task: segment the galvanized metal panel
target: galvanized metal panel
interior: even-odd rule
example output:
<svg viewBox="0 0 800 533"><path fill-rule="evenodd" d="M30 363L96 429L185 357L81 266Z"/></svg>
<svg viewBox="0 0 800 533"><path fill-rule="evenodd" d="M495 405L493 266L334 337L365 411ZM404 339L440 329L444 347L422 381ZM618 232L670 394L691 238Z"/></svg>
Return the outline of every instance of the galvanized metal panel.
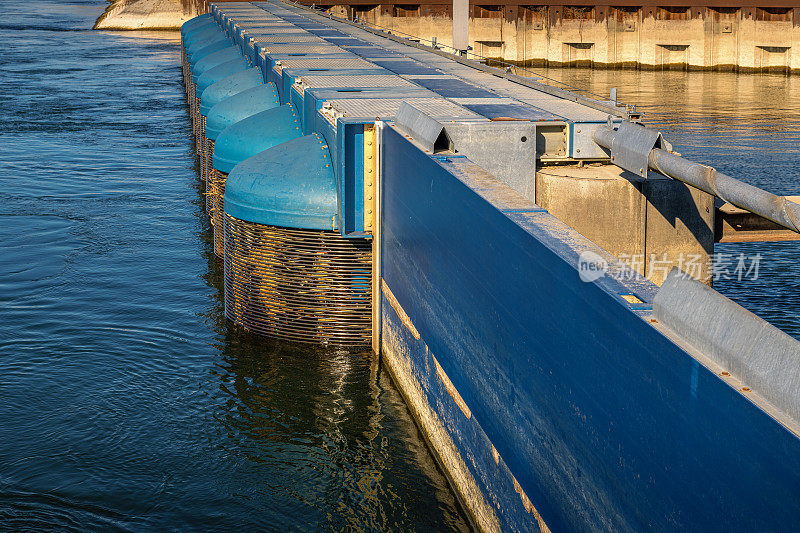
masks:
<svg viewBox="0 0 800 533"><path fill-rule="evenodd" d="M337 54L342 54L347 52L338 47L332 45L310 44L299 43L293 44L281 44L259 43L259 47L268 55L279 54L287 54L296 53L320 55Z"/></svg>
<svg viewBox="0 0 800 533"><path fill-rule="evenodd" d="M326 43L323 39L317 37L309 34L288 33L284 34L269 34L265 35L261 34L252 34L248 33L244 35L255 43Z"/></svg>
<svg viewBox="0 0 800 533"><path fill-rule="evenodd" d="M342 45L343 48L365 58L402 58L403 56L398 52L388 50L380 47L364 45L350 46Z"/></svg>
<svg viewBox="0 0 800 533"><path fill-rule="evenodd" d="M498 96L494 93L475 85L467 83L461 80L447 77L432 77L430 78L417 78L415 82L447 98L478 98L482 97L487 98L493 98Z"/></svg>
<svg viewBox="0 0 800 533"><path fill-rule="evenodd" d="M403 102L405 102L432 117L445 120L467 119L472 118L481 119L479 115L442 98L408 98L404 99L338 99L329 101L332 108L346 117L371 117L394 118Z"/></svg>
<svg viewBox="0 0 800 533"><path fill-rule="evenodd" d="M376 65L362 59L354 57L336 58L312 58L303 57L299 58L280 59L281 68L296 68L300 69L329 68L363 70L376 68Z"/></svg>
<svg viewBox="0 0 800 533"><path fill-rule="evenodd" d="M442 73L415 61L407 59L389 59L375 58L373 62L398 74L403 75L421 75L428 74L433 75Z"/></svg>
<svg viewBox="0 0 800 533"><path fill-rule="evenodd" d="M323 29L316 29L308 30L312 33L321 37L327 38L328 37L341 37L345 38L350 36L348 34L337 30L328 28L327 27Z"/></svg>
<svg viewBox="0 0 800 533"><path fill-rule="evenodd" d="M737 378L800 424L800 342L704 284L697 281L675 268L667 277L653 300L654 315L687 342Z"/></svg>
<svg viewBox="0 0 800 533"><path fill-rule="evenodd" d="M431 152L435 151L437 143L443 141L448 146L442 147L447 150L453 149L449 138L445 132L444 126L438 121L407 103L402 103L397 113L394 121L396 127L408 134L418 142L422 147Z"/></svg>
<svg viewBox="0 0 800 533"><path fill-rule="evenodd" d="M537 121L563 121L563 118L541 109L532 106L528 106L517 103L471 103L462 105L491 120L514 120Z"/></svg>
<svg viewBox="0 0 800 533"><path fill-rule="evenodd" d="M502 122L472 122L447 124L446 131L457 154L465 156L478 165L494 178L501 181L532 202L535 202L535 186L537 147L536 143L537 133L535 124L525 121L504 121Z"/></svg>
<svg viewBox="0 0 800 533"><path fill-rule="evenodd" d="M265 27L243 28L244 33L251 36L265 36L281 34L293 34L302 32L296 26L281 26L279 27Z"/></svg>
<svg viewBox="0 0 800 533"><path fill-rule="evenodd" d="M335 45L344 47L347 46L349 47L354 46L362 46L368 44L363 41L348 36L338 37L326 36L325 39Z"/></svg>
<svg viewBox="0 0 800 533"><path fill-rule="evenodd" d="M398 76L392 74L364 75L344 75L333 73L329 75L304 75L300 77L304 86L313 87L351 87L355 88L362 87L414 87L414 84Z"/></svg>

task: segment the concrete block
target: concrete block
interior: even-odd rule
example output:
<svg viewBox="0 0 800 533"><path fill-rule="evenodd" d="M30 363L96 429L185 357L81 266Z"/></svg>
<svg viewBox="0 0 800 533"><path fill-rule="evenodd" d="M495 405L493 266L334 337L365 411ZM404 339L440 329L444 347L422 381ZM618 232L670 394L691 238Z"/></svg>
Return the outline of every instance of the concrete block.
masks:
<svg viewBox="0 0 800 533"><path fill-rule="evenodd" d="M630 256L645 257L645 244L646 210L641 188L642 179L613 165L579 166L556 166L540 169L536 175L536 203L567 224L609 252L618 257ZM640 274L645 275L643 264L640 268L635 268Z"/></svg>
<svg viewBox="0 0 800 533"><path fill-rule="evenodd" d="M541 168L536 175L536 203L658 285L662 283L674 265L701 281L710 285L712 277L710 259L714 249L714 218L713 197L685 184L654 173L647 180L613 165L590 165L586 166L557 166Z"/></svg>
<svg viewBox="0 0 800 533"><path fill-rule="evenodd" d="M648 278L658 285L662 284L672 267L676 266L700 281L710 285L712 278L710 258L714 251L714 208L712 196L686 184L652 173L649 178L643 181L643 193L646 199L645 257Z"/></svg>

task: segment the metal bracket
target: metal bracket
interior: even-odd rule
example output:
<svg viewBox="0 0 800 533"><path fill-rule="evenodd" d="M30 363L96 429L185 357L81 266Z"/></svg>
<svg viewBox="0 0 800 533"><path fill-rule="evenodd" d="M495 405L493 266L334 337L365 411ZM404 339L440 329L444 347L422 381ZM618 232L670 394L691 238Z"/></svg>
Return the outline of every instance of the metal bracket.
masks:
<svg viewBox="0 0 800 533"><path fill-rule="evenodd" d="M441 123L407 103L403 102L399 108L395 118L395 123L397 127L418 141L422 147L432 153L436 153L444 151L451 151L453 147L452 142Z"/></svg>
<svg viewBox="0 0 800 533"><path fill-rule="evenodd" d="M660 132L628 121L622 121L615 133L611 148L611 159L613 163L646 179L648 174L648 160L650 152L655 148L670 149L671 147L663 138ZM611 123L611 118L609 115L609 127L613 127Z"/></svg>

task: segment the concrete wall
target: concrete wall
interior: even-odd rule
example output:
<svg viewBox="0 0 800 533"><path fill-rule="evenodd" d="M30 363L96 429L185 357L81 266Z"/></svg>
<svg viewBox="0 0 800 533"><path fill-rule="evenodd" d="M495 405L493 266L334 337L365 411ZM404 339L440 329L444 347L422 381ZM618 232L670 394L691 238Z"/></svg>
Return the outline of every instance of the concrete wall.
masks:
<svg viewBox="0 0 800 533"><path fill-rule="evenodd" d="M177 30L185 22L203 11L202 2L191 0L113 0L106 10L96 21L94 29L107 30Z"/></svg>
<svg viewBox="0 0 800 533"><path fill-rule="evenodd" d="M749 71L769 70L800 73L800 7L760 7L580 6L558 5L477 4L470 6L470 44L475 55L503 60L526 66L582 66L660 69L709 69ZM332 13L426 40L436 38L438 43L447 46L452 44L451 4L349 4L317 5Z"/></svg>
<svg viewBox="0 0 800 533"><path fill-rule="evenodd" d="M710 285L712 280L711 255L714 251L714 214L713 197L695 188L652 172L646 180L614 165L598 165L584 166L557 166L541 168L536 175L536 203L657 285L661 285L672 267L677 267L696 279Z"/></svg>

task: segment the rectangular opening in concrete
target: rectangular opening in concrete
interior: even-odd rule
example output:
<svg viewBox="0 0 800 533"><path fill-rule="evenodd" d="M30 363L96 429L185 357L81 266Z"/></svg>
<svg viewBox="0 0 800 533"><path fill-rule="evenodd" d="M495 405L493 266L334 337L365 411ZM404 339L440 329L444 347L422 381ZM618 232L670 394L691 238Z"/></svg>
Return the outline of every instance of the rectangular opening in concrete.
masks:
<svg viewBox="0 0 800 533"><path fill-rule="evenodd" d="M688 55L689 45L685 44L656 44L656 63L663 69L686 70L688 63Z"/></svg>
<svg viewBox="0 0 800 533"><path fill-rule="evenodd" d="M791 47L785 46L761 46L756 46L755 61L756 59L756 67L763 70L785 72L788 68L788 52Z"/></svg>
<svg viewBox="0 0 800 533"><path fill-rule="evenodd" d="M593 59L593 51L594 43L586 42L564 42L565 62L568 64L574 66L591 66Z"/></svg>

